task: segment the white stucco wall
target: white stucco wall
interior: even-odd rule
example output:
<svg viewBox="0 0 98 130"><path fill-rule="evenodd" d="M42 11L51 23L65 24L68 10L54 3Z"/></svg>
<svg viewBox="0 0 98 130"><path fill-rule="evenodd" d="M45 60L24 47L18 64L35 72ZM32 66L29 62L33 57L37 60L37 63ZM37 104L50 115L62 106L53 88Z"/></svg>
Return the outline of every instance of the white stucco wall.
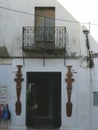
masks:
<svg viewBox="0 0 98 130"><path fill-rule="evenodd" d="M76 19L70 14L55 0L48 0L50 1L42 0L19 0L15 1L11 0L1 0L0 3L0 46L4 46L7 47L10 56L14 57L18 57L22 56L22 27L25 26L34 26L34 7L37 6L55 6L56 8L56 15L55 13L56 18L55 25L58 26L66 26L66 45L67 53L70 57L72 56L81 57L77 59L66 59L65 62L65 67L64 64L64 59L45 59L45 66L43 66L43 59L25 59L25 67L23 64L23 59L18 59L18 58L10 60L10 61L6 59L4 60L0 59L0 83L6 84L8 86L9 98L9 105L11 113L11 115L10 130L26 130L26 94L26 72L29 71L39 71L43 72L50 71L56 71L56 72L60 71L62 74L62 122L60 130L97 130L98 126L97 124L98 118L98 108L97 106L93 106L93 92L98 92L97 82L98 82L97 78L98 76L97 71L98 73L98 58L94 58L94 68L90 70L87 66L87 62L85 58L87 54L86 41L85 36L83 32L83 28L80 25L80 24L68 22L65 20L69 20L76 21ZM73 104L73 112L71 117L70 118L66 116L66 108L67 96L66 85L65 80L67 71L66 66L68 65L72 65L73 78L75 79L75 80L72 85L72 95L71 99ZM21 116L16 116L15 112L16 92L16 84L14 80L16 77L17 67L15 66L20 64L23 65L22 70L22 72L24 80L22 83L21 99L22 105L22 111ZM90 48L93 53L97 53L98 47L98 45L94 39L89 35L89 38ZM64 21L61 20L63 19Z"/></svg>
<svg viewBox="0 0 98 130"><path fill-rule="evenodd" d="M84 40L85 40L82 27L77 23L67 22L70 21L76 21L76 19L63 7L55 0L51 0L47 1L43 0L28 0L30 1L22 0L21 1L19 0L15 1L11 0L1 0L0 17L1 17L0 24L0 33L1 31L0 40L1 38L0 45L2 46L6 46L8 50L10 56L22 56L22 27L25 26L33 26L34 28L34 13L35 15L34 8L36 6L45 6L47 7L52 6L56 8L55 17L56 18L55 25L58 26L65 26L66 28L66 40L67 54L70 56L75 56L77 57L81 55L81 56L85 56L86 54L86 49ZM96 48L93 48L93 52L94 50ZM94 40L93 42L95 42ZM11 9L13 10L10 10Z"/></svg>
<svg viewBox="0 0 98 130"><path fill-rule="evenodd" d="M13 93L11 94L12 96L12 106L11 113L12 111L11 122L11 130L14 128L16 130L17 130L20 128L22 130L26 129L26 123L25 125L26 117L26 80L26 72L30 71L33 72L56 72L61 72L62 81L61 82L61 88L62 92L61 96L62 100L61 107L62 111L61 118L62 118L60 130L65 130L66 127L66 130L91 130L91 120L90 120L92 115L91 110L94 110L90 108L91 104L91 98L93 97L90 97L92 93L92 91L90 87L90 70L83 66L82 68L81 63L81 59L75 60L66 60L66 63L64 67L64 60L62 59L52 59L54 60L45 59L45 66L43 66L43 60L41 59L25 59L25 66L22 67L22 76L24 79L24 81L22 83L21 100L22 104L22 112L20 116L16 116L15 111L16 93L15 88L16 84L14 80L12 80L12 89ZM71 117L67 117L66 112L67 94L67 88L66 90L67 85L65 81L67 70L66 66L68 65L72 65L72 69L74 81L72 84L72 95L71 99L73 106L72 112L72 116ZM19 64L23 65L23 60L21 59L15 59L17 60L13 60L12 77L16 78L16 73L17 69L16 65L20 65ZM94 130L96 130L95 128Z"/></svg>
<svg viewBox="0 0 98 130"><path fill-rule="evenodd" d="M20 129L22 130L26 130L26 80L27 82L26 76L26 72L30 71L33 72L48 72L46 71L53 72L61 72L61 75L62 79L61 83L62 95L61 93L62 100L61 107L62 111L61 118L62 118L60 130L97 130L97 125L98 115L97 117L98 110L98 106L94 106L93 103L93 92L98 92L98 88L97 85L98 79L97 81L98 74L95 72L98 72L97 63L98 65L98 59L94 57L94 64L95 64L94 68L90 70L91 69L87 68L87 64L83 65L85 63L81 62L81 58L79 59L69 59L71 60L66 59L65 62L65 67L64 64L64 59L45 59L45 66L43 66L43 59L25 59L25 64L24 66L23 63L23 59L18 59L18 58L12 60L12 65L10 61L9 64L4 65L5 63L0 65L0 83L5 84L7 85L9 95L8 100L10 110L11 114L11 119L9 125L9 129L12 130L16 130ZM66 65L72 65L72 69L74 81L72 84L72 94L71 99L73 106L72 112L72 116L67 118L66 113L67 91L66 89L67 85L65 81L67 70ZM24 79L23 83L22 81L22 85L21 98L20 98L22 105L22 111L20 116L17 116L15 112L15 103L17 98L16 95L16 83L14 80L16 77L17 69L16 65L23 65L23 66L22 69L22 76Z"/></svg>

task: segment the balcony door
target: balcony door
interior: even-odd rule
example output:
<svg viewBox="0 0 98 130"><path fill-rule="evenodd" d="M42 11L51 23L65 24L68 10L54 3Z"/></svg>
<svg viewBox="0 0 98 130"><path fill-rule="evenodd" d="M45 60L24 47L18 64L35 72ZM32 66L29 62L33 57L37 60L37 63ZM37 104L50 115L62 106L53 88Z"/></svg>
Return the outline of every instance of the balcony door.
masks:
<svg viewBox="0 0 98 130"><path fill-rule="evenodd" d="M55 35L55 8L53 7L35 7L35 40L37 47L53 48L54 47Z"/></svg>

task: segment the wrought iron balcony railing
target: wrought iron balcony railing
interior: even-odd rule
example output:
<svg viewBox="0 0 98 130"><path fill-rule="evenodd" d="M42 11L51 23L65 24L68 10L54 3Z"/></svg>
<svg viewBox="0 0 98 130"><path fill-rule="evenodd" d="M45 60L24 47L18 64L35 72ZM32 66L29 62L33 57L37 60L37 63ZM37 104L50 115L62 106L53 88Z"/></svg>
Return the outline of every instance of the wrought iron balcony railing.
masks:
<svg viewBox="0 0 98 130"><path fill-rule="evenodd" d="M61 49L65 48L66 44L66 28L64 27L45 27L47 28L41 27L36 27L38 28L30 27L23 27L23 39L22 48L25 52L26 51L37 49L42 49L40 48L45 49Z"/></svg>

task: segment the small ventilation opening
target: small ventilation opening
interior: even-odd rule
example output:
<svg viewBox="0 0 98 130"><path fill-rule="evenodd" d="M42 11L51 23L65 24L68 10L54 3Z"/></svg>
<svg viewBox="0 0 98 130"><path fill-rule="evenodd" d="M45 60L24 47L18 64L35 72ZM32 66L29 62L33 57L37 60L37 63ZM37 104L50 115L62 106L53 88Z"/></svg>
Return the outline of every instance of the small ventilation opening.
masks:
<svg viewBox="0 0 98 130"><path fill-rule="evenodd" d="M93 104L94 106L98 106L98 92L94 92L93 95Z"/></svg>

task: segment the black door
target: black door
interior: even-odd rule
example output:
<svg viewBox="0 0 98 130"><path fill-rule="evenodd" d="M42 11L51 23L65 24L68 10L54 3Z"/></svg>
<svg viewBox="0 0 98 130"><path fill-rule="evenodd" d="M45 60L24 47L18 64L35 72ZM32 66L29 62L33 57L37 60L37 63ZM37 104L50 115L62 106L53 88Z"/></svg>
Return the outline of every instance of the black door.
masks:
<svg viewBox="0 0 98 130"><path fill-rule="evenodd" d="M27 101L26 122L28 127L37 128L59 128L61 123L61 73L59 72L27 72Z"/></svg>

